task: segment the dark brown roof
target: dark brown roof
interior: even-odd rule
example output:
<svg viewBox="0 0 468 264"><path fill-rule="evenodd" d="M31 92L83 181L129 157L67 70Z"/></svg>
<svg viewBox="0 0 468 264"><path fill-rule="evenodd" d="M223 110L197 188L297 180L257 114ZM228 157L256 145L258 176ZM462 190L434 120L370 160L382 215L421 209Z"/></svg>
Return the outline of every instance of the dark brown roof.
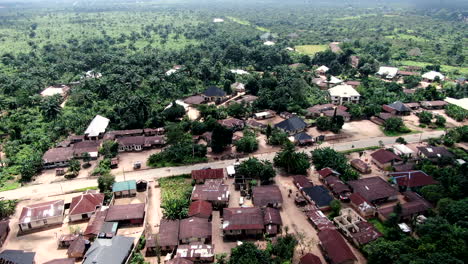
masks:
<svg viewBox="0 0 468 264"><path fill-rule="evenodd" d="M149 234L151 235L147 235L146 240L145 247L148 248L153 248L157 246L158 245L157 240L157 236L154 234Z"/></svg>
<svg viewBox="0 0 468 264"><path fill-rule="evenodd" d="M422 171L407 171L405 172L399 172L389 173L388 177L393 177L398 185L400 186L404 186L409 188L413 187L417 187L435 184L439 183L433 179L433 178Z"/></svg>
<svg viewBox="0 0 468 264"><path fill-rule="evenodd" d="M64 200L56 200L52 201L40 203L23 207L19 220L20 223L29 223L33 221L37 221L39 220L51 218L59 216L63 216L64 210Z"/></svg>
<svg viewBox="0 0 468 264"><path fill-rule="evenodd" d="M264 229L264 224L263 213L259 207L242 207L244 208L238 207L240 208L223 208L223 230L260 230Z"/></svg>
<svg viewBox="0 0 468 264"><path fill-rule="evenodd" d="M351 116L348 112L340 110L341 109L337 109L336 111L336 115L339 116L341 116L345 118L347 117L351 117ZM326 110L328 111L323 111L323 113L325 116L332 117L335 115L335 110Z"/></svg>
<svg viewBox="0 0 468 264"><path fill-rule="evenodd" d="M82 233L86 236L94 235L98 235L105 221L107 214L108 210L107 209L103 210L96 211L96 213L92 215L84 233Z"/></svg>
<svg viewBox="0 0 468 264"><path fill-rule="evenodd" d="M75 264L75 258L64 258L60 259L57 259L51 260L47 262L43 263L44 264Z"/></svg>
<svg viewBox="0 0 468 264"><path fill-rule="evenodd" d="M9 220L7 219L5 220L1 220L0 223L0 236L1 238L4 234L9 232L10 231L9 224Z"/></svg>
<svg viewBox="0 0 468 264"><path fill-rule="evenodd" d="M134 129L130 130L120 130L110 131L105 134L110 134L118 137L119 136L137 135L142 135L144 131L142 130L144 129Z"/></svg>
<svg viewBox="0 0 468 264"><path fill-rule="evenodd" d="M369 165L362 160L360 159L353 159L350 163L353 167L362 171L367 171L369 169Z"/></svg>
<svg viewBox="0 0 468 264"><path fill-rule="evenodd" d="M353 86L358 86L362 83L359 81L346 81L346 84Z"/></svg>
<svg viewBox="0 0 468 264"><path fill-rule="evenodd" d="M96 211L96 207L102 205L104 200L104 194L98 193L89 193L87 194L83 194L79 196L75 197L72 198L72 200L69 211L69 215L74 215L88 213Z"/></svg>
<svg viewBox="0 0 468 264"><path fill-rule="evenodd" d="M421 101L420 104L424 106L437 107L444 106L448 104L447 102L439 100L440 101Z"/></svg>
<svg viewBox="0 0 468 264"><path fill-rule="evenodd" d="M169 246L177 246L178 244L179 232L179 225L180 221L178 220L166 220L162 219L160 224L159 231L159 238L158 242L160 246L164 247Z"/></svg>
<svg viewBox="0 0 468 264"><path fill-rule="evenodd" d="M351 236L357 241L359 245L364 245L379 238L383 236L382 235L371 223L365 221L361 221L354 224L359 228L357 232L353 233L351 233Z"/></svg>
<svg viewBox="0 0 468 264"><path fill-rule="evenodd" d="M144 145L145 143L145 137L143 136L126 136L118 138L117 137L117 141L119 145L124 146L140 145Z"/></svg>
<svg viewBox="0 0 468 264"><path fill-rule="evenodd" d="M305 176L301 175L294 175L296 176L292 176L293 180L293 182L298 188L302 188L313 187L313 183Z"/></svg>
<svg viewBox="0 0 468 264"><path fill-rule="evenodd" d="M146 137L145 138L144 145L147 146L151 146L156 145L165 144L165 140L163 136L148 136Z"/></svg>
<svg viewBox="0 0 468 264"><path fill-rule="evenodd" d="M263 128L267 126L265 125L264 124L252 119L250 119L246 121L246 124L251 127L258 128Z"/></svg>
<svg viewBox="0 0 468 264"><path fill-rule="evenodd" d="M222 184L222 180L212 180L208 179L210 180L206 180L204 184L195 186L192 193L191 200L200 200L216 202L229 202L229 185Z"/></svg>
<svg viewBox="0 0 468 264"><path fill-rule="evenodd" d="M106 219L107 222L112 222L130 220L139 219L143 219L145 214L145 205L144 203L140 203L138 204L134 204L116 205L112 205L109 207Z"/></svg>
<svg viewBox="0 0 468 264"><path fill-rule="evenodd" d="M170 260L165 263L168 264L192 264L195 263L189 260L184 258L177 257L175 258Z"/></svg>
<svg viewBox="0 0 468 264"><path fill-rule="evenodd" d="M299 264L322 264L322 262L319 257L311 253L307 253L300 259Z"/></svg>
<svg viewBox="0 0 468 264"><path fill-rule="evenodd" d="M255 206L264 207L269 205L278 204L282 204L283 200L280 189L277 185L266 185L262 186L258 186L254 187L252 196L253 198L253 203Z"/></svg>
<svg viewBox="0 0 468 264"><path fill-rule="evenodd" d="M198 180L215 179L223 179L225 176L225 169L221 168L217 169L206 169L196 170L192 170L191 175L192 175L192 179Z"/></svg>
<svg viewBox="0 0 468 264"><path fill-rule="evenodd" d="M349 187L345 184L343 182L339 181L332 185L331 189L333 193L337 194L341 194L346 192L350 192L351 191Z"/></svg>
<svg viewBox="0 0 468 264"><path fill-rule="evenodd" d="M331 186L341 181L340 180L337 176L332 176L334 175L330 176L324 179L324 183L327 185Z"/></svg>
<svg viewBox="0 0 468 264"><path fill-rule="evenodd" d="M426 212L433 207L428 202L421 197L415 193L411 192L406 192L405 191L404 196L410 201L401 205L402 209L401 215L402 217L406 217ZM387 218L394 212L394 208L393 206L389 206L389 207L382 208L378 210L379 214L383 215L386 219Z"/></svg>
<svg viewBox="0 0 468 264"><path fill-rule="evenodd" d="M421 75L417 72L407 71L400 71L400 70L396 73L399 75L406 76L417 75Z"/></svg>
<svg viewBox="0 0 468 264"><path fill-rule="evenodd" d="M211 203L203 200L196 200L198 201L193 201L190 205L188 211L188 216L190 217L194 216L202 218L210 218L213 210L212 207Z"/></svg>
<svg viewBox="0 0 468 264"><path fill-rule="evenodd" d="M269 224L282 225L282 219L280 213L281 212L277 209L268 207L269 208L265 208L264 213L264 224L267 225Z"/></svg>
<svg viewBox="0 0 468 264"><path fill-rule="evenodd" d="M67 255L72 256L83 256L85 252L86 247L86 243L90 243L82 236L81 236L71 242L71 243L67 251Z"/></svg>
<svg viewBox="0 0 468 264"><path fill-rule="evenodd" d="M364 178L358 180L350 181L349 180L348 184L352 189L354 193L358 193L364 198L368 201L372 202L376 200L383 199L393 196L397 195L398 193L390 184L381 178L377 176L374 177Z"/></svg>
<svg viewBox="0 0 468 264"><path fill-rule="evenodd" d="M420 104L416 102L411 102L413 103L405 103L405 107L406 106L409 108L415 108L420 106Z"/></svg>
<svg viewBox="0 0 468 264"><path fill-rule="evenodd" d="M324 168L316 172L318 173L318 174L324 178L329 176L332 175L339 175L341 174L336 171L332 169L327 167L328 168Z"/></svg>
<svg viewBox="0 0 468 264"><path fill-rule="evenodd" d="M370 207L370 202L366 200L363 196L358 193L352 193L349 197L351 202L357 206L361 205L362 204L367 203Z"/></svg>
<svg viewBox="0 0 468 264"><path fill-rule="evenodd" d="M393 167L395 171L395 172L399 172L410 171L414 169L415 168L415 164L413 163L406 163L404 164L394 165Z"/></svg>
<svg viewBox="0 0 468 264"><path fill-rule="evenodd" d="M73 150L75 155L80 155L86 152L98 152L98 150L100 146L100 141L83 141L73 144Z"/></svg>
<svg viewBox="0 0 468 264"><path fill-rule="evenodd" d="M417 147L418 150L428 158L434 158L449 157L453 157L453 154L449 152L446 148L442 147L426 146L428 147Z"/></svg>
<svg viewBox="0 0 468 264"><path fill-rule="evenodd" d="M379 149L371 154L371 157L375 160L379 162L381 164L383 164L394 161L401 161L402 159L398 156L392 152L384 149Z"/></svg>
<svg viewBox="0 0 468 264"><path fill-rule="evenodd" d="M66 148L60 147L62 148L53 148L46 151L42 158L43 162L46 163L62 162L71 160L73 157L73 147L64 147Z"/></svg>
<svg viewBox="0 0 468 264"><path fill-rule="evenodd" d="M337 264L344 263L347 261L357 260L355 256L346 242L339 232L333 229L326 229L319 231L318 236L322 246L327 255L330 259L332 264Z"/></svg>
<svg viewBox="0 0 468 264"><path fill-rule="evenodd" d="M179 240L195 238L211 238L212 234L212 224L205 218L193 217L188 218L180 220L179 236Z"/></svg>
<svg viewBox="0 0 468 264"><path fill-rule="evenodd" d="M385 121L389 119L390 118L392 118L396 116L390 113L380 112L382 113L379 113L378 117L383 120Z"/></svg>
<svg viewBox="0 0 468 264"><path fill-rule="evenodd" d="M316 229L320 230L327 229L334 229L335 227L332 221L327 218L323 213L321 210L315 209L314 210L308 211L306 215L312 223Z"/></svg>

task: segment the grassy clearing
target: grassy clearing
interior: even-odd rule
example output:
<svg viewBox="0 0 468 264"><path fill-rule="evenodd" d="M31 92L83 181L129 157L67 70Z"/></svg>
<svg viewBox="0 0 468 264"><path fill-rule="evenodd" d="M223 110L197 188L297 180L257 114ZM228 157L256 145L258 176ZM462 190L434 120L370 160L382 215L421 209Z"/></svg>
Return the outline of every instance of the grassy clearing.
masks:
<svg viewBox="0 0 468 264"><path fill-rule="evenodd" d="M342 17L334 19L335 21L339 21L354 20L358 19L372 17L377 15L375 14L366 14L366 15L350 16Z"/></svg>
<svg viewBox="0 0 468 264"><path fill-rule="evenodd" d="M421 37L405 34L397 34L395 35L385 36L385 38L390 39L401 39L406 40L421 41L427 41L427 39Z"/></svg>
<svg viewBox="0 0 468 264"><path fill-rule="evenodd" d="M22 186L21 185L19 182L13 181L7 181L9 182L5 182L0 185L0 192L5 191L16 189Z"/></svg>
<svg viewBox="0 0 468 264"><path fill-rule="evenodd" d="M309 55L313 55L318 52L324 51L329 47L326 45L298 45L300 46L295 46L295 48L298 52Z"/></svg>
<svg viewBox="0 0 468 264"><path fill-rule="evenodd" d="M441 70L444 72L453 72L457 71L461 74L466 75L468 74L468 67L461 67L446 65L441 65ZM403 66L412 66L425 67L429 65L433 65L434 63L421 62L408 60L404 60L406 61L398 61L397 63L401 64Z"/></svg>
<svg viewBox="0 0 468 264"><path fill-rule="evenodd" d="M84 192L88 190L98 190L98 187L96 186L90 186L92 187L88 187L76 189L71 192Z"/></svg>
<svg viewBox="0 0 468 264"><path fill-rule="evenodd" d="M380 149L380 147L378 146L372 146L368 147L362 148L357 148L344 151L341 151L339 152L345 155L351 154L352 153L364 151L369 150L373 150Z"/></svg>
<svg viewBox="0 0 468 264"><path fill-rule="evenodd" d="M236 23L247 26L254 26L257 30L265 32L270 32L270 30L266 28L254 25L253 25L248 21L244 20L234 17L228 16L227 18Z"/></svg>
<svg viewBox="0 0 468 264"><path fill-rule="evenodd" d="M192 181L190 175L181 175L165 178L159 179L159 183L161 191L162 202L173 199L187 199L189 198L193 188L192 185Z"/></svg>
<svg viewBox="0 0 468 264"><path fill-rule="evenodd" d="M412 134L416 134L421 133L421 131L415 130L411 130L411 131L406 133L404 132L387 131L382 127L380 127L381 131L383 132L385 136L390 137L403 136Z"/></svg>
<svg viewBox="0 0 468 264"><path fill-rule="evenodd" d="M387 233L388 232L387 227L385 227L383 223L379 220L375 218L371 218L373 219L369 219L368 222L372 223L376 229L380 232L385 236Z"/></svg>

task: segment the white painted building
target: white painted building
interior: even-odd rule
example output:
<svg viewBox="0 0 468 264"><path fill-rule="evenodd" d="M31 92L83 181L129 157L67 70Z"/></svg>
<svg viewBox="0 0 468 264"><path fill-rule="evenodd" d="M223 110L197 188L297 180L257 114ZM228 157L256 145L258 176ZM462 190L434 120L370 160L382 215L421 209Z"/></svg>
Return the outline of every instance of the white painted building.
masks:
<svg viewBox="0 0 468 264"><path fill-rule="evenodd" d="M342 105L349 102L352 103L359 103L360 97L360 95L352 86L344 84L345 85L339 85L329 89L328 91L330 96L331 102L333 104L338 105Z"/></svg>

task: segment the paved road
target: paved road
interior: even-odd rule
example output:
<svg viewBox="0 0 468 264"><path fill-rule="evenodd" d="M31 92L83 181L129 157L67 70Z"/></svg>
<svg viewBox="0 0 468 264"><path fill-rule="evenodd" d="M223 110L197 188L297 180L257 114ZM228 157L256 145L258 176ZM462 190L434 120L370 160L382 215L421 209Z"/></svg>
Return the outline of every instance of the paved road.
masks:
<svg viewBox="0 0 468 264"><path fill-rule="evenodd" d="M83 178L66 181L44 184L32 185L9 191L1 192L0 197L4 197L7 199L24 199L57 195L72 191L78 189L97 185L97 178ZM131 180L131 179L138 180L142 179L149 180L189 173L193 170L201 169L205 167L218 168L223 168L234 163L236 160L225 160L186 166L162 168L125 172L116 172L116 181ZM396 137L374 137L355 141L339 142L331 144L327 143L321 145L302 149L303 152L308 152L318 147L329 146L339 151L349 150L355 148L361 148L374 146L378 146L380 141L386 145L395 143ZM445 131L434 131L421 134L414 134L403 136L407 142L412 143L418 142L426 139L443 135ZM263 154L255 155L256 158L263 159L272 160L276 153L272 152Z"/></svg>

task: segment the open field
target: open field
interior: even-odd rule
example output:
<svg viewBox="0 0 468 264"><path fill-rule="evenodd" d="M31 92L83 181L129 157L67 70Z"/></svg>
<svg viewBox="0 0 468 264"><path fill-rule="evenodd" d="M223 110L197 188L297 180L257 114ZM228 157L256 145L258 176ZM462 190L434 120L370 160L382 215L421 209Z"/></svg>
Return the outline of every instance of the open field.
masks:
<svg viewBox="0 0 468 264"><path fill-rule="evenodd" d="M441 65L441 70L444 72L452 72L457 71L461 74L467 75L468 73L468 67L459 67L447 65ZM403 66L412 66L425 67L429 65L431 65L434 63L420 62L408 60L403 60L405 61L398 61L397 63Z"/></svg>
<svg viewBox="0 0 468 264"><path fill-rule="evenodd" d="M326 45L298 45L300 46L295 46L295 48L298 52L303 53L309 55L313 55L318 52L324 51L329 47Z"/></svg>
<svg viewBox="0 0 468 264"><path fill-rule="evenodd" d="M226 17L228 18L234 22L243 25L248 26L252 26L252 25L249 21L240 19L235 17L230 16ZM256 29L260 31L266 32L270 32L270 30L266 28L259 26L253 25L255 29Z"/></svg>
<svg viewBox="0 0 468 264"><path fill-rule="evenodd" d="M426 41L428 40L422 37L415 36L406 34L395 34L397 35L393 35L385 36L385 38L392 39L401 39L405 40L422 41Z"/></svg>

